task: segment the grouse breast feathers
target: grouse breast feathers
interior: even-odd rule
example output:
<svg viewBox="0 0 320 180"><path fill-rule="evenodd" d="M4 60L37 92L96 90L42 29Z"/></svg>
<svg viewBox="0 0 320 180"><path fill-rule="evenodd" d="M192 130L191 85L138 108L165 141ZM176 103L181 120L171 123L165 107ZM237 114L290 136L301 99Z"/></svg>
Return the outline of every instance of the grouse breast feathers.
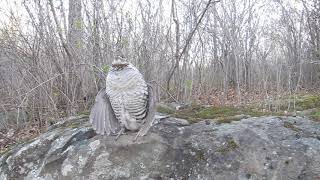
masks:
<svg viewBox="0 0 320 180"><path fill-rule="evenodd" d="M130 66L120 71L109 71L106 81L106 93L110 100L111 105L117 119L120 120L122 104L125 109L129 112L130 116L134 118L138 121L142 120L146 115L147 111L147 107L148 89L147 84L144 80L142 75L134 66Z"/></svg>

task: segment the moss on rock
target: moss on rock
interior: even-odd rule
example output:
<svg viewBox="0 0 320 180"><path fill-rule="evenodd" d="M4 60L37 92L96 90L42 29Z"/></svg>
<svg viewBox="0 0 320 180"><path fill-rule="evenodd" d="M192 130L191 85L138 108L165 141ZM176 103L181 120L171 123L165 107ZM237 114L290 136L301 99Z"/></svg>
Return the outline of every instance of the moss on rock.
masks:
<svg viewBox="0 0 320 180"><path fill-rule="evenodd" d="M225 145L219 148L217 151L224 154L225 153L232 151L238 148L239 148L239 146L232 137L231 139L228 139Z"/></svg>
<svg viewBox="0 0 320 180"><path fill-rule="evenodd" d="M229 123L233 121L237 121L243 119L243 118L254 117L258 117L266 115L271 115L271 113L267 112L263 112L257 109L256 109L249 107L233 107L229 106L213 107L215 106L209 107L203 106L195 104L188 106L180 110L174 110L174 109L163 106L158 107L158 112L171 115L171 116L188 120L191 123L195 123L203 120L204 119L209 119L217 121L217 123Z"/></svg>

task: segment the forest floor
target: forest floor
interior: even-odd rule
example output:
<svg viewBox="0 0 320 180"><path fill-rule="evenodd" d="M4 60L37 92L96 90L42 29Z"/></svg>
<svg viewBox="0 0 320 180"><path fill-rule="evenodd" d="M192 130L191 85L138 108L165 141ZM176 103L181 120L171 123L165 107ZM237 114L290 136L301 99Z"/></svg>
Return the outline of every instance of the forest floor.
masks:
<svg viewBox="0 0 320 180"><path fill-rule="evenodd" d="M170 115L174 117L186 119L192 123L200 121L205 119L208 120L213 120L219 123L226 123L250 117L271 116L305 116L310 118L316 121L320 121L320 94L302 94L304 95L289 96L283 97L276 100L266 100L258 102L253 102L245 105L235 106L214 106L194 104L183 106L175 107L172 105L160 104L158 107L158 112Z"/></svg>
<svg viewBox="0 0 320 180"><path fill-rule="evenodd" d="M220 123L228 123L250 117L273 116L305 116L315 121L320 121L320 94L302 94L294 96L286 96L277 100L269 101L271 100L263 100L255 101L239 106L232 105L231 100L229 105L204 105L194 104L182 106L178 104L162 103L159 104L157 111L161 113L167 114L173 117L185 119L192 123L204 120L211 120ZM23 143L40 135L41 133L47 131L44 129L39 127L38 124L29 124L29 125L19 129L12 129L0 131L0 155L8 151L14 145ZM78 115L88 115L89 110L80 114Z"/></svg>

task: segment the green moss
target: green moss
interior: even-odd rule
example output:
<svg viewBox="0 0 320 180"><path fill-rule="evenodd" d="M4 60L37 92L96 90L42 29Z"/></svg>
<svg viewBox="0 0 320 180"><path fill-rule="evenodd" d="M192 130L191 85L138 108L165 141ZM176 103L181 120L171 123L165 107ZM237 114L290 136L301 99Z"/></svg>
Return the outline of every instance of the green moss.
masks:
<svg viewBox="0 0 320 180"><path fill-rule="evenodd" d="M233 116L237 114L237 109L230 107L211 107L209 108L205 108L197 112L196 116L203 119L212 119L216 118L229 116Z"/></svg>
<svg viewBox="0 0 320 180"><path fill-rule="evenodd" d="M313 112L312 113L310 116L313 120L318 121L320 121L320 108L318 109Z"/></svg>
<svg viewBox="0 0 320 180"><path fill-rule="evenodd" d="M266 115L270 115L270 113L262 112L258 110L246 107L210 107L212 108L207 108L200 111L196 114L197 117L203 119L216 119L218 122L223 123L229 123L233 121L237 121L251 116L256 117L258 117Z"/></svg>
<svg viewBox="0 0 320 180"><path fill-rule="evenodd" d="M72 129L81 127L86 126L91 124L85 122L89 121L88 120L88 115L79 115L75 117L72 117L72 118L65 121L61 123L58 123L54 124L51 126L50 127L48 131L50 131L54 129L61 128L59 129L70 128Z"/></svg>
<svg viewBox="0 0 320 180"><path fill-rule="evenodd" d="M2 156L7 154L11 149L12 146L9 146L9 147L1 149L0 152L1 157Z"/></svg>
<svg viewBox="0 0 320 180"><path fill-rule="evenodd" d="M205 160L205 157L204 152L200 151L198 151L197 154L197 159L200 161Z"/></svg>
<svg viewBox="0 0 320 180"><path fill-rule="evenodd" d="M81 127L83 123L83 122L79 120L80 121L76 120L71 120L73 121L68 122L63 126L67 128L72 128L72 129Z"/></svg>
<svg viewBox="0 0 320 180"><path fill-rule="evenodd" d="M234 150L238 148L239 147L238 144L234 141L235 140L231 138L231 139L228 140L224 146L220 147L217 151L221 153L226 153Z"/></svg>
<svg viewBox="0 0 320 180"><path fill-rule="evenodd" d="M292 123L288 122L285 121L284 123L284 127L292 130L297 132L301 131L299 128L295 127Z"/></svg>
<svg viewBox="0 0 320 180"><path fill-rule="evenodd" d="M110 67L110 66L106 64L102 66L102 69L105 74L108 74Z"/></svg>
<svg viewBox="0 0 320 180"><path fill-rule="evenodd" d="M233 121L237 121L251 116L256 117L258 117L266 115L271 115L271 113L261 112L260 110L252 108L253 107L232 107L228 106L216 107L204 107L200 105L196 104L192 104L192 105L184 108L180 110L174 110L174 109L163 106L159 106L157 110L161 113L168 114L174 117L188 120L191 123L195 123L200 121L204 119L213 119L218 121L218 123L229 123ZM273 115L275 114L274 112Z"/></svg>
<svg viewBox="0 0 320 180"><path fill-rule="evenodd" d="M288 105L290 104L291 109L288 110L293 110L294 101L295 103L295 110L300 111L306 110L314 108L320 107L320 95L296 95L294 96L290 96L282 97L281 99L273 101L271 105L271 107L275 107L278 106L280 110L282 110L284 111L288 109Z"/></svg>
<svg viewBox="0 0 320 180"><path fill-rule="evenodd" d="M231 116L227 117L221 117L217 118L217 123L219 124L226 123L230 123L234 121L239 121L244 118L246 117L243 116Z"/></svg>
<svg viewBox="0 0 320 180"><path fill-rule="evenodd" d="M163 106L159 106L157 109L158 112L168 114L174 117L181 118L189 120L195 120L200 117L195 114L203 108L199 105L191 105L190 107L184 108L180 110L175 110L171 108Z"/></svg>
<svg viewBox="0 0 320 180"><path fill-rule="evenodd" d="M170 115L175 113L175 109L174 111L173 109L162 106L158 106L157 108L157 112L158 112Z"/></svg>
<svg viewBox="0 0 320 180"><path fill-rule="evenodd" d="M303 110L315 108L320 107L320 95L304 95L306 96L301 96L296 99L296 109L299 110Z"/></svg>

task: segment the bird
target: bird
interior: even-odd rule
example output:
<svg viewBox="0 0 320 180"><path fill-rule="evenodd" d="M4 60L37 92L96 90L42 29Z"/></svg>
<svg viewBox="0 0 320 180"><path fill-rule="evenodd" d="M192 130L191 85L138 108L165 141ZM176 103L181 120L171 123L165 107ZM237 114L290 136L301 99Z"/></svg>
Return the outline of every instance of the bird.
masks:
<svg viewBox="0 0 320 180"><path fill-rule="evenodd" d="M95 102L91 110L89 118L92 125L97 134L112 136L116 136L116 140L127 131L137 132L134 141L139 137L144 136L147 134L153 123L155 118L155 112L156 100L154 86L148 83L144 80L143 76L133 64L123 60L119 59L113 62L106 77L106 87L101 89L96 95Z"/></svg>

